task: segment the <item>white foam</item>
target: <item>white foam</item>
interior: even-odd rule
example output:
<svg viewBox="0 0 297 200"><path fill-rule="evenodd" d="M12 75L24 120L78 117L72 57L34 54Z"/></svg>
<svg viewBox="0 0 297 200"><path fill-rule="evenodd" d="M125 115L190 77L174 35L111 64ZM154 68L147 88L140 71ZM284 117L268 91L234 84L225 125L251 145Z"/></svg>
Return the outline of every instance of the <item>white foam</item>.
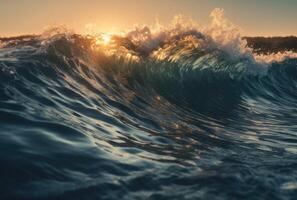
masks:
<svg viewBox="0 0 297 200"><path fill-rule="evenodd" d="M255 59L259 62L267 63L280 62L285 61L283 60L297 58L297 53L292 51L282 51L284 52L280 52L268 54L255 54L253 55Z"/></svg>

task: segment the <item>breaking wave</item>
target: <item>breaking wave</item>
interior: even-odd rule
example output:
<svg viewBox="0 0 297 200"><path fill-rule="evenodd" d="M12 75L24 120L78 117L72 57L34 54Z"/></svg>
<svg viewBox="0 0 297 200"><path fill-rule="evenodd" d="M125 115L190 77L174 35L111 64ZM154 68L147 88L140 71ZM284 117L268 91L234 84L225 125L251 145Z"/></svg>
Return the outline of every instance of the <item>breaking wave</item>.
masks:
<svg viewBox="0 0 297 200"><path fill-rule="evenodd" d="M217 9L211 13L212 25L203 29L190 21L177 17L174 23L166 27L138 27L124 34L108 34L80 35L58 28L47 31L41 35L1 39L0 60L0 72L1 180L2 199L25 198L97 199L149 199L200 199L241 199L248 196L258 199L287 199L296 195L296 152L297 65L296 52L261 55L255 55L242 39L236 27L223 17L223 10Z"/></svg>

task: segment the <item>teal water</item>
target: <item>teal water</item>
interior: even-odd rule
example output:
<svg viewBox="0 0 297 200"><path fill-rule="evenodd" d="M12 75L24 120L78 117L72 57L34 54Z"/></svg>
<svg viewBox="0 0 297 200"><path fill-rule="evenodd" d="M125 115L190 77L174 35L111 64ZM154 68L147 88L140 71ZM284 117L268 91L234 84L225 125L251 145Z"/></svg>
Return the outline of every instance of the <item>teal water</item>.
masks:
<svg viewBox="0 0 297 200"><path fill-rule="evenodd" d="M131 46L129 51L140 57L138 61L115 55L109 56L99 52L95 53L90 49L90 39L75 35L67 36L62 35L48 41L35 37L30 37L25 40L10 39L0 50L0 199L158 199L210 199L214 200L227 199L295 199L297 194L297 93L297 60L292 58L266 65L264 70L247 57L232 60L222 49L216 48L208 50L194 46L186 49L177 42L183 38L177 38L162 45L175 45L165 59L158 60Z"/></svg>

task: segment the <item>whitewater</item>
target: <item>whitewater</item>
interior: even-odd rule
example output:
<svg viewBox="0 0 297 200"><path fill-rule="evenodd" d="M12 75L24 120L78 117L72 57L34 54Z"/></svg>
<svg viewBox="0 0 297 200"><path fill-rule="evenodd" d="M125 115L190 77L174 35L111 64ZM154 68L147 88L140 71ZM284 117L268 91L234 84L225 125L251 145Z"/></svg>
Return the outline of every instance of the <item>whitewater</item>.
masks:
<svg viewBox="0 0 297 200"><path fill-rule="evenodd" d="M0 199L128 199L213 199L295 199L297 194L297 53L288 51L261 55L255 54L243 39L237 27L225 18L223 10L216 9L211 13L212 23L206 27L200 27L191 20L177 17L171 25L139 26L122 34L98 33L83 35L60 28L54 28L37 35L0 39L0 192Z"/></svg>

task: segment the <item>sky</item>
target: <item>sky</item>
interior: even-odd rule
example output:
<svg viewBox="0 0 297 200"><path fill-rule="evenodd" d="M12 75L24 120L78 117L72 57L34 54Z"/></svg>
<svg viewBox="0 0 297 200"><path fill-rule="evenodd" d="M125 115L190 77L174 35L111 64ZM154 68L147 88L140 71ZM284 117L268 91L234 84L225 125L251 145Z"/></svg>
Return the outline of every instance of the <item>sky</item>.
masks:
<svg viewBox="0 0 297 200"><path fill-rule="evenodd" d="M155 22L156 18L162 23L169 23L175 15L181 15L191 18L201 24L205 24L209 23L209 14L215 8L220 8L224 9L228 19L238 26L242 31L242 35L251 36L277 36L297 35L297 27L296 23L297 15L297 0L0 0L0 36L12 36L26 34L40 33L47 27L51 26L64 25L74 30L79 33L85 33L87 27L91 26L102 32L115 32L131 28L136 24L151 24Z"/></svg>

